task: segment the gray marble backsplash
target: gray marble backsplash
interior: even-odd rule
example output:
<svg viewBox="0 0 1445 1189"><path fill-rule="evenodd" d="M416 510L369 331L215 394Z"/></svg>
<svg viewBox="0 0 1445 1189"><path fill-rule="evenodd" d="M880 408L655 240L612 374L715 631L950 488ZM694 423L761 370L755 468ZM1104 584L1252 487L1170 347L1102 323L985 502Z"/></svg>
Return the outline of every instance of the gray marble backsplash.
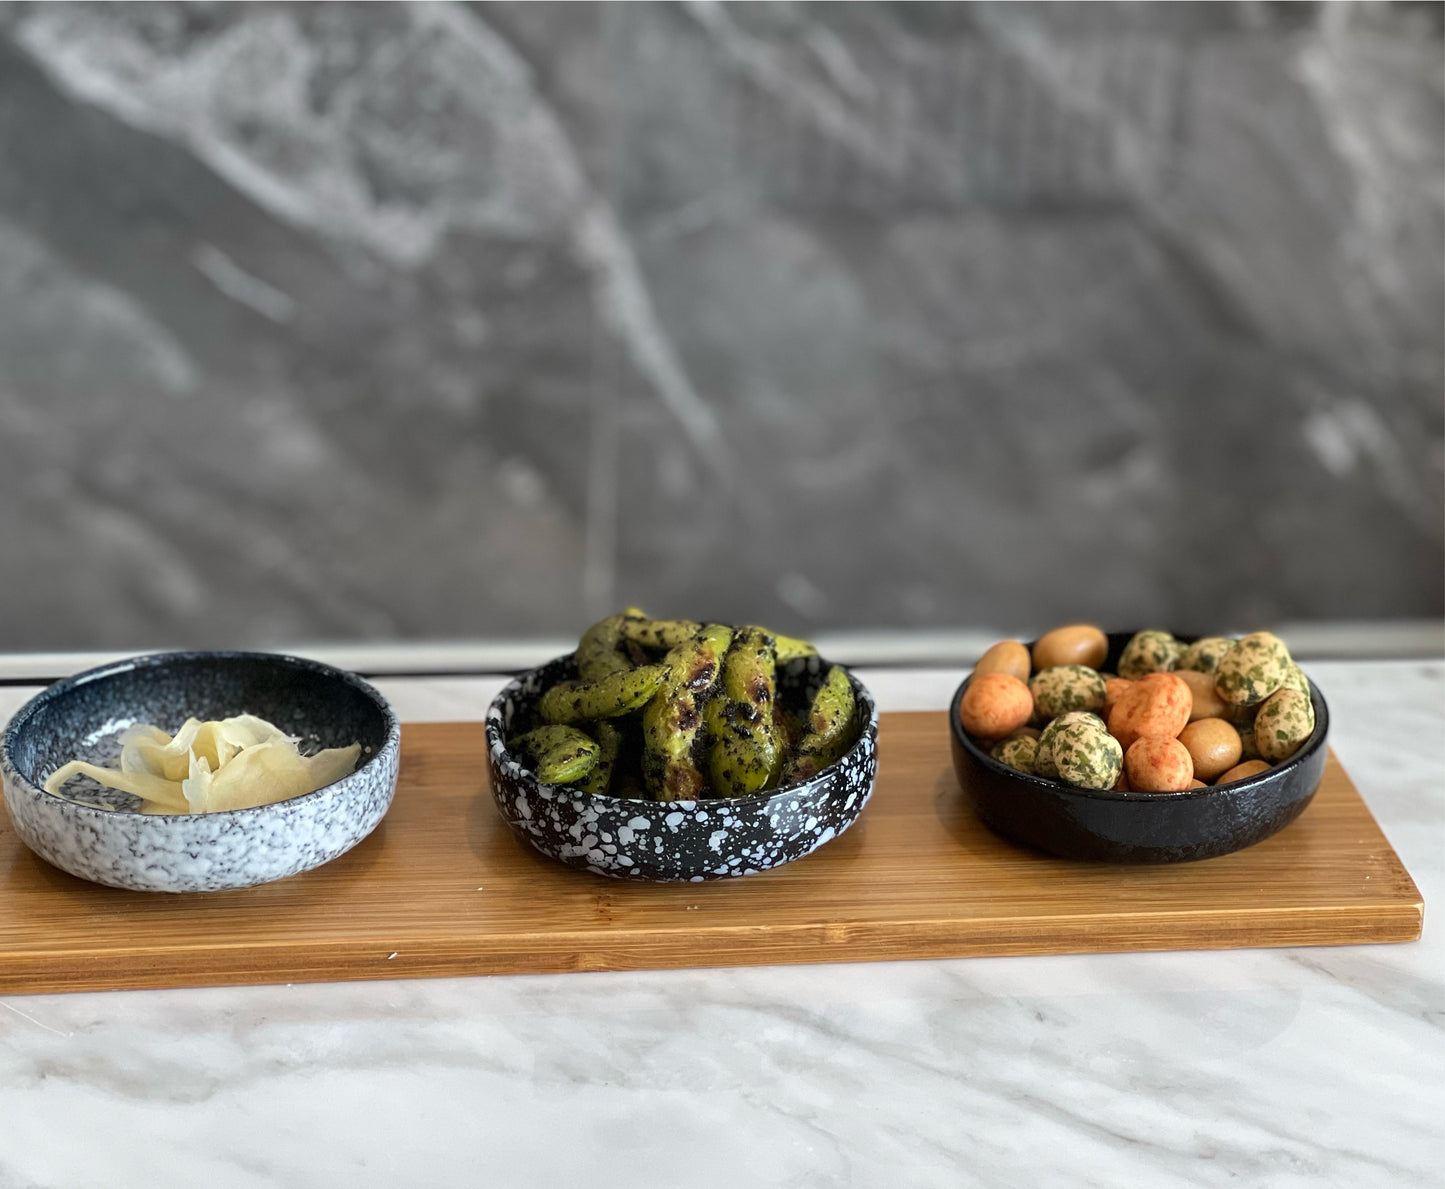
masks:
<svg viewBox="0 0 1445 1189"><path fill-rule="evenodd" d="M1220 630L1290 620L1434 617L1443 613L1445 194L1442 10L1438 4L54 4L0 4L0 651L566 634L619 605L801 629L974 625L1021 631L1066 619Z"/></svg>

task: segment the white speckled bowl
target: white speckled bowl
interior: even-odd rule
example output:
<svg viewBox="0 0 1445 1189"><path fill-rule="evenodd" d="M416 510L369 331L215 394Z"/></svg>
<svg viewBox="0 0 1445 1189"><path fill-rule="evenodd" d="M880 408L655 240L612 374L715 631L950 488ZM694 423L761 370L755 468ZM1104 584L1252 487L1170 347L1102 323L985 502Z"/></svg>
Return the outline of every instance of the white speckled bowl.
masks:
<svg viewBox="0 0 1445 1189"><path fill-rule="evenodd" d="M860 816L876 782L878 713L869 691L851 674L861 722L860 737L838 761L807 781L750 797L669 802L583 794L570 786L542 784L521 759L510 752L505 741L534 725L534 703L541 693L557 681L577 676L571 654L521 675L502 690L489 708L485 724L492 792L499 811L516 835L541 853L567 865L615 878L657 882L701 882L754 874L803 857L842 834ZM779 691L792 687L805 705L827 672L827 662L811 656L779 668Z"/></svg>
<svg viewBox="0 0 1445 1189"><path fill-rule="evenodd" d="M282 655L236 652L186 652L145 656L101 667L55 683L21 708L0 737L0 780L15 832L39 857L76 876L110 886L144 891L191 892L245 888L312 869L348 851L376 828L392 802L397 780L400 732L395 712L375 689L350 673L313 661ZM43 791L45 778L71 758L107 765L119 752L118 735L136 722L150 722L173 732L189 717L217 719L244 713L259 715L301 739L305 752L361 742L363 755L355 772L315 792L267 806L208 814L142 814L137 799L83 778L69 782L62 796Z"/></svg>

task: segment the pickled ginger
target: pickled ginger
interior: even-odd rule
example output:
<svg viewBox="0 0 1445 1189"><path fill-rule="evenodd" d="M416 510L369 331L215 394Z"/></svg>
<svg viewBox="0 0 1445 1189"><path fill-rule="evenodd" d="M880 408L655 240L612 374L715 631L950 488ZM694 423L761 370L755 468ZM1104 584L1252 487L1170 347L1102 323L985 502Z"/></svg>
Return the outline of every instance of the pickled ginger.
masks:
<svg viewBox="0 0 1445 1189"><path fill-rule="evenodd" d="M221 720L188 719L173 737L151 723L132 726L120 736L122 748L117 767L104 767L75 759L59 768L45 781L45 791L57 794L71 778L84 775L107 787L137 796L146 813L205 813L262 806L300 796L335 782L355 769L361 745L327 749L310 756L301 755L297 739L257 716L242 715Z"/></svg>

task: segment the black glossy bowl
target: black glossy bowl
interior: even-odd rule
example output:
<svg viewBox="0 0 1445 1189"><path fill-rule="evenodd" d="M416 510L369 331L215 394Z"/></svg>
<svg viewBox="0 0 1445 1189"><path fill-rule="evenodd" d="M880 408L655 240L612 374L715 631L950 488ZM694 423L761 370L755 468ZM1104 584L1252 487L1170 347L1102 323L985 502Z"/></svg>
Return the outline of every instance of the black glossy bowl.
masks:
<svg viewBox="0 0 1445 1189"><path fill-rule="evenodd" d="M840 835L857 819L873 790L876 778L877 709L867 689L850 674L863 726L858 740L838 761L809 780L752 797L668 802L584 794L566 785L543 785L521 759L508 751L505 740L534 726L534 703L543 691L558 681L577 677L571 653L520 676L502 689L488 711L485 725L492 793L502 817L521 840L557 862L609 877L656 882L700 882L754 874L805 856ZM820 684L828 663L812 656L779 668L779 690L791 686L805 696Z"/></svg>
<svg viewBox="0 0 1445 1189"><path fill-rule="evenodd" d="M1165 793L1146 793L1080 789L1015 770L997 761L967 735L959 721L959 704L969 682L963 681L949 704L953 762L959 784L986 825L1006 839L1063 857L1126 863L1169 863L1211 858L1251 846L1284 828L1304 811L1320 785L1327 756L1328 709L1319 689L1310 681L1316 724L1313 734L1289 759L1256 776L1230 785ZM1112 672L1132 633L1109 633L1110 652L1104 667Z"/></svg>

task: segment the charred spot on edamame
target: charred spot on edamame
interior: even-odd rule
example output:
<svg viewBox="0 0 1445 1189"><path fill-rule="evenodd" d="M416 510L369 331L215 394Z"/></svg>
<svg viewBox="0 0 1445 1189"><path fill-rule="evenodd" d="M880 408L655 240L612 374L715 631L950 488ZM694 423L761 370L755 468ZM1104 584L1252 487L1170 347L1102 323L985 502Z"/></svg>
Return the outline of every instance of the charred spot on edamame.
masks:
<svg viewBox="0 0 1445 1189"><path fill-rule="evenodd" d="M862 728L851 678L838 665L780 684L777 672L791 661L818 655L812 644L753 625L738 627L676 619L655 621L634 607L588 627L574 653L579 680L558 682L538 698L532 728L511 738L508 745L534 764L539 779L593 794L670 801L739 797L772 791L809 778L836 761L857 741Z"/></svg>

